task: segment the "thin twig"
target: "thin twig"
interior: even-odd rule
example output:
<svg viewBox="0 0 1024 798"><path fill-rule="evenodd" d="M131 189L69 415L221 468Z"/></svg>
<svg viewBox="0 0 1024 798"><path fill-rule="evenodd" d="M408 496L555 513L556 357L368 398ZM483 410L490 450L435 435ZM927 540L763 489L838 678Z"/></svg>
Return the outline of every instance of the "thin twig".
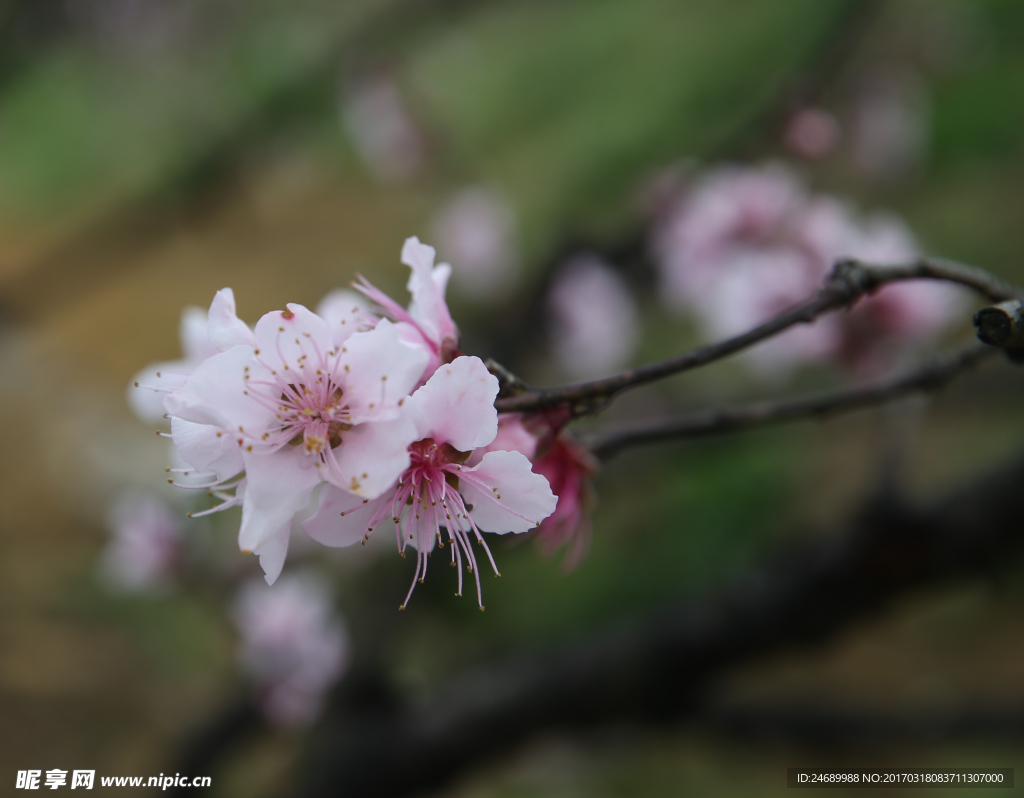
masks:
<svg viewBox="0 0 1024 798"><path fill-rule="evenodd" d="M999 351L983 345L972 345L936 359L921 367L871 385L774 401L761 401L729 407L708 410L664 421L598 432L585 441L594 454L603 459L609 458L626 447L729 432L752 427L821 416L826 414L853 410L881 403L912 393L939 390L957 376Z"/></svg>
<svg viewBox="0 0 1024 798"><path fill-rule="evenodd" d="M797 324L809 324L825 313L852 306L861 298L892 282L919 279L941 280L967 286L996 302L1024 295L1024 291L982 270L935 258L922 258L912 263L901 265L868 264L853 260L842 260L836 263L816 296L740 335L690 351L672 358L593 381L551 388L533 389L514 396L499 399L495 404L499 412L522 412L558 405L570 405L577 416L594 412L620 392L715 362L772 337Z"/></svg>

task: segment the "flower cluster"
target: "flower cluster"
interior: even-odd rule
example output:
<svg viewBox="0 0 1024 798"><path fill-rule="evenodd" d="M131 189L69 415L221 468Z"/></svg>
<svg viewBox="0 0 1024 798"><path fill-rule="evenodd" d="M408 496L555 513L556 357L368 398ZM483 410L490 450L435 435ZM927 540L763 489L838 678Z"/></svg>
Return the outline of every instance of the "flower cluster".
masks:
<svg viewBox="0 0 1024 798"><path fill-rule="evenodd" d="M793 174L779 166L756 168L727 167L706 173L673 206L656 231L654 248L660 271L663 298L672 309L693 313L703 333L713 338L736 335L814 294L837 257L851 257L877 263L907 263L919 253L912 234L896 216L880 214L859 220L848 205L830 196L810 195ZM751 352L751 363L762 372L779 374L801 363L836 358L861 374L889 366L896 341L928 340L957 316L959 295L950 286L934 283L890 284L846 314L836 314L780 335Z"/></svg>
<svg viewBox="0 0 1024 798"><path fill-rule="evenodd" d="M180 486L209 490L222 501L206 513L241 505L240 549L257 554L270 584L282 571L294 519L316 499L319 510L302 525L313 538L332 547L363 541L383 522L393 525L402 555L410 544L418 553L413 586L425 576L431 549L450 543L451 563L473 571L481 607L480 580L472 542L482 545L493 565L481 532L523 533L553 513L557 501L544 477L533 473L529 459L517 451L489 451L470 465L474 451L491 444L498 430L494 404L499 384L478 358L459 355L459 335L444 300L450 266L434 264L434 250L411 237L404 246L401 260L413 270L407 285L413 299L406 309L364 280L356 288L375 305L372 311L350 293L329 294L316 313L297 303L264 315L251 330L237 317L230 289L217 292L206 321L207 353L143 373L138 387L160 393L176 450L189 467L176 470Z"/></svg>

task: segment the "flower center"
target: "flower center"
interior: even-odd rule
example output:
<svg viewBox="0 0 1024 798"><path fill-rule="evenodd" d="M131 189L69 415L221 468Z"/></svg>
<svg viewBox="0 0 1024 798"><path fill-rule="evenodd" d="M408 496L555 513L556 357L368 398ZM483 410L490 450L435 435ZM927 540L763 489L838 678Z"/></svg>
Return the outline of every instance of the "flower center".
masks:
<svg viewBox="0 0 1024 798"><path fill-rule="evenodd" d="M343 433L352 428L350 415L344 389L334 376L336 356L334 351L323 353L311 342L309 353L297 338L302 352L293 362L284 361L283 370L271 370L270 380L251 380L246 368L247 394L274 412L277 424L261 436L262 442L277 446L288 444L303 447L308 455L323 457L327 451L342 445Z"/></svg>

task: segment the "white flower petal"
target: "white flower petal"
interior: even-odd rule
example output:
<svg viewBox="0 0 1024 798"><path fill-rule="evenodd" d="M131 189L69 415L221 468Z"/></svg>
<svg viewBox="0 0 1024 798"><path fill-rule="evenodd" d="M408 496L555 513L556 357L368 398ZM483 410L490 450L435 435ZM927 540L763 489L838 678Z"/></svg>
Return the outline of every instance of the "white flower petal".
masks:
<svg viewBox="0 0 1024 798"><path fill-rule="evenodd" d="M499 383L478 357L460 356L449 364L441 365L424 386L418 389L408 400L409 413L417 427L418 439L431 438L438 444L448 443L459 451L468 452L488 444L494 439L498 429L497 412L493 405L499 389Z"/></svg>
<svg viewBox="0 0 1024 798"><path fill-rule="evenodd" d="M423 351L427 356L427 362L417 382L417 386L421 386L435 372L442 362L439 352L418 327L408 322L400 321L395 324L400 340L415 348Z"/></svg>
<svg viewBox="0 0 1024 798"><path fill-rule="evenodd" d="M397 326L387 320L382 320L374 330L355 334L344 344L337 374L344 375L344 403L348 405L352 423L358 424L367 420L394 418L399 402L407 397L419 380L429 357L425 350L402 341Z"/></svg>
<svg viewBox="0 0 1024 798"><path fill-rule="evenodd" d="M245 455L247 489L244 494L242 521L239 537L239 547L244 551L255 551L283 526L290 523L293 516L307 506L313 490L322 480L314 458L306 456L300 447L287 446L271 454Z"/></svg>
<svg viewBox="0 0 1024 798"><path fill-rule="evenodd" d="M323 487L319 499L319 507L316 515L303 523L303 528L309 536L321 544L331 547L346 547L361 541L369 532L368 523L381 505L393 500L394 496L393 491L387 491L377 498L366 502L332 485L328 484ZM393 525L392 517L388 515L382 523Z"/></svg>
<svg viewBox="0 0 1024 798"><path fill-rule="evenodd" d="M533 528L554 511L557 501L546 479L532 472L530 461L519 452L496 451L487 453L476 468L464 469L460 475L460 492L467 503L473 506L470 515L481 530L502 534L509 532L521 533ZM486 485L482 489L474 483L475 479Z"/></svg>
<svg viewBox="0 0 1024 798"><path fill-rule="evenodd" d="M188 361L179 360L151 364L137 374L127 388L126 396L129 406L139 419L147 423L158 423L163 420L167 412L163 401L170 392L178 390L184 385L193 367Z"/></svg>
<svg viewBox="0 0 1024 798"><path fill-rule="evenodd" d="M285 311L273 311L263 316L256 324L255 333L259 360L270 369L279 373L288 371L301 375L304 359L310 361L309 365L315 370L323 357L333 350L331 331L324 320L302 305L290 303Z"/></svg>
<svg viewBox="0 0 1024 798"><path fill-rule="evenodd" d="M269 379L269 374L256 360L250 347L238 346L205 360L187 380L183 388L166 397L165 406L171 415L196 423L213 425L234 432L241 426L248 436L261 434L275 421L274 411L247 394L247 375L256 381Z"/></svg>
<svg viewBox="0 0 1024 798"><path fill-rule="evenodd" d="M231 288L224 288L217 292L211 304L207 317L207 333L209 344L216 351L226 351L236 345L243 344L256 347L256 339L253 333L245 323L237 317L234 295Z"/></svg>
<svg viewBox="0 0 1024 798"><path fill-rule="evenodd" d="M244 466L241 450L235 437L214 426L195 423L178 418L171 418L171 433L174 444L183 461L200 472L214 473L219 481L224 481L242 471Z"/></svg>
<svg viewBox="0 0 1024 798"><path fill-rule="evenodd" d="M197 364L218 351L210 341L208 334L207 315L202 309L194 306L188 306L183 310L179 328L179 336L185 360L193 364Z"/></svg>
<svg viewBox="0 0 1024 798"><path fill-rule="evenodd" d="M268 585L273 585L282 571L289 545L291 521L272 535L261 545L252 551L259 557L260 564L265 574L265 580Z"/></svg>
<svg viewBox="0 0 1024 798"><path fill-rule="evenodd" d="M332 469L324 468L323 478L344 490L363 498L374 499L392 486L409 464L408 446L416 440L416 429L410 418L404 413L397 418L389 421L361 424L341 433L341 445L329 452L328 457L332 458L336 467Z"/></svg>
<svg viewBox="0 0 1024 798"><path fill-rule="evenodd" d="M446 338L458 339L455 325L451 318L445 299L445 291L451 268L448 264L441 264L435 270L434 266L435 248L423 244L414 236L405 241L401 257L402 262L410 267L412 271L406 287L413 298L408 308L410 314L422 327L438 346Z"/></svg>
<svg viewBox="0 0 1024 798"><path fill-rule="evenodd" d="M316 307L316 314L324 320L330 329L333 345L338 348L353 334L366 325L375 326L377 318L372 315L363 296L354 291L346 290L334 290L327 294Z"/></svg>

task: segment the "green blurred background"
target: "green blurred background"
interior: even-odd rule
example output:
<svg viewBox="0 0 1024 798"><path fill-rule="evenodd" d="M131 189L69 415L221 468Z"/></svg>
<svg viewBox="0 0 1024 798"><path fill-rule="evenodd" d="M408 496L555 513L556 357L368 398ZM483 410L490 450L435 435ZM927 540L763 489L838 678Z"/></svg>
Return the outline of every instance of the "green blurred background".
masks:
<svg viewBox="0 0 1024 798"><path fill-rule="evenodd" d="M500 191L516 214L519 281L500 300L476 301L453 286L450 298L467 353L498 355L530 381L564 380L550 358L533 309L561 254L582 246L627 254L618 264L638 293L644 324L638 363L697 342L691 327L664 314L652 293L641 240L652 179L675 166L783 159L802 172L814 188L901 213L928 249L1024 282L1024 6L1015 0L926 1L588 0L376 0L322 1L9 0L0 5L0 378L3 532L0 589L0 784L24 768L87 767L108 774L154 774L175 768L182 745L242 693L223 589L208 577L157 598L113 596L94 577L110 500L124 486L161 488L166 449L124 404L124 386L145 363L178 357L177 322L183 305L207 305L217 288L233 286L244 320L293 301L310 305L360 272L399 298L406 274L397 257L406 235L432 241L437 209L467 185ZM892 415L873 410L830 421L628 453L600 474L591 555L569 576L530 545L494 545L504 578L485 584L487 613L452 598L446 574L434 574L399 617L410 566L392 553L331 552L321 568L335 579L356 657L372 656L399 693L418 701L455 669L521 648L555 642L717 585L782 542L848 516L873 489ZM1024 571L1017 565L998 581L925 592L811 650L781 654L723 675L708 698L713 706L806 708L929 717L964 706L1024 707ZM825 745L798 736L737 734L710 712L674 729L612 729L580 737L550 733L441 791L452 796L782 795L787 765L1015 766L1024 775L1020 736ZM912 404L906 468L909 490L925 497L1020 448L1022 379L1000 362L934 399ZM859 163L851 135L857 99L876 86L912 86L921 140L900 169L873 171ZM397 176L375 169L353 138L350 99L370 79L395 87L418 136L416 161ZM215 795L277 795L286 792L303 749L304 733L263 730L224 756L212 775ZM728 363L624 399L609 412L615 419L771 392ZM830 109L845 133L835 152L804 160L784 145L785 121L805 103ZM231 552L237 516L195 525L210 550L256 575L256 561ZM801 385L826 384L835 375L808 374Z"/></svg>

